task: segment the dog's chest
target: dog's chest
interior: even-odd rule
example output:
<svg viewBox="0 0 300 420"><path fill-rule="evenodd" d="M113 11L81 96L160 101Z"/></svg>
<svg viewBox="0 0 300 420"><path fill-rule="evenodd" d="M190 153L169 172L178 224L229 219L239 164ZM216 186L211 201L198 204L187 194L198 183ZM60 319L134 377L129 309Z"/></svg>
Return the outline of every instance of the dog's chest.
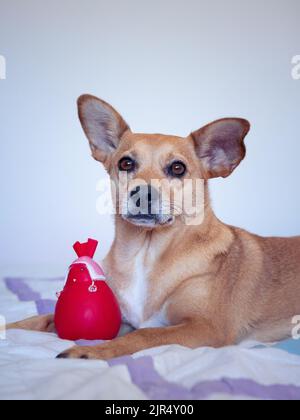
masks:
<svg viewBox="0 0 300 420"><path fill-rule="evenodd" d="M119 295L123 317L123 320L135 328L152 328L166 326L168 323L165 314L166 305L164 305L157 311L152 310L152 306L157 297L153 295L153 288L150 289L151 276L153 268L158 257L158 246L143 246L135 256L134 261L133 270L131 271L127 288L120 292ZM156 293L160 293L158 289Z"/></svg>
<svg viewBox="0 0 300 420"><path fill-rule="evenodd" d="M146 265L146 253L144 249L141 249L135 258L134 263L133 270L130 274L130 279L128 287L121 292L121 304L123 316L127 322L135 328L139 328L144 320L145 306L147 301L148 289L148 284L149 270Z"/></svg>

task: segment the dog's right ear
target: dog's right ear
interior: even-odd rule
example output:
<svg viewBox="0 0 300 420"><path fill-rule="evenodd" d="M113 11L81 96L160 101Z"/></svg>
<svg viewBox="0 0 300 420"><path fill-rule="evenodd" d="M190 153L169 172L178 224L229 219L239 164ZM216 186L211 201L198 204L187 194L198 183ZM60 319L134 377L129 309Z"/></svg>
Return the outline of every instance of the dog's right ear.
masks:
<svg viewBox="0 0 300 420"><path fill-rule="evenodd" d="M197 155L201 161L204 171L203 175L205 179L220 177L228 177L235 169L245 157L246 151L244 140L250 129L250 124L247 120L238 118L225 118L214 122L191 134L194 141Z"/></svg>
<svg viewBox="0 0 300 420"><path fill-rule="evenodd" d="M89 141L93 157L97 160L103 163L106 161L110 154L114 152L117 148L123 135L130 128L118 112L114 108L104 101L96 97L89 95L83 95L78 100L78 108L79 118L85 133Z"/></svg>

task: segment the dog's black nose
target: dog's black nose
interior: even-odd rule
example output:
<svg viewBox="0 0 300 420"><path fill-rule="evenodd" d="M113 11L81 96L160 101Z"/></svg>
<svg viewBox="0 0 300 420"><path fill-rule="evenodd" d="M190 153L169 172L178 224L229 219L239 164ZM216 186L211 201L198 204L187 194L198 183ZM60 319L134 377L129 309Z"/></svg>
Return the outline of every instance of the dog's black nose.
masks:
<svg viewBox="0 0 300 420"><path fill-rule="evenodd" d="M137 187L130 192L130 196L131 200L135 204L135 208L134 215L137 216L144 215L148 215L148 216L157 214L156 204L158 203L159 199L159 193L155 188L150 185L142 185Z"/></svg>

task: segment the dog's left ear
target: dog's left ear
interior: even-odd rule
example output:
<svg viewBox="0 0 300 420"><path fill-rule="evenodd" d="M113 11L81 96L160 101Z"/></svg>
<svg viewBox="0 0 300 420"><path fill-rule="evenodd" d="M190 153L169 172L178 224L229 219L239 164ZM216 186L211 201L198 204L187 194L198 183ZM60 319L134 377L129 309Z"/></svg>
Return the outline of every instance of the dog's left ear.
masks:
<svg viewBox="0 0 300 420"><path fill-rule="evenodd" d="M100 162L104 163L107 159L118 147L123 135L130 128L118 112L110 105L106 102L96 97L89 95L82 95L78 100L78 108L79 118L85 133L89 141L93 157Z"/></svg>
<svg viewBox="0 0 300 420"><path fill-rule="evenodd" d="M246 151L244 140L250 129L250 124L247 120L234 118L229 118L216 121L204 127L197 131L192 133L195 144L196 152L201 161L204 171L204 177L207 179L221 177L225 178L229 176L245 157Z"/></svg>

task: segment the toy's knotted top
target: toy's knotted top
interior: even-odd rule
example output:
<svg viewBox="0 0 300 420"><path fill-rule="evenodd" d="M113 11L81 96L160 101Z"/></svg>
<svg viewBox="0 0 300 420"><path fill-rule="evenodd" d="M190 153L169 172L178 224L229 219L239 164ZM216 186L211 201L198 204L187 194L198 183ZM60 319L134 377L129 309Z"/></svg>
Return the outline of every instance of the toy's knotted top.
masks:
<svg viewBox="0 0 300 420"><path fill-rule="evenodd" d="M98 245L98 241L92 239L88 239L88 242L84 243L76 242L73 247L78 257L78 258L87 257L93 259L94 256Z"/></svg>
<svg viewBox="0 0 300 420"><path fill-rule="evenodd" d="M106 280L105 275L101 266L93 260L98 244L98 241L91 239L87 239L89 240L85 243L76 242L73 247L78 257L78 260L74 261L70 268L77 264L85 264L91 276L92 280Z"/></svg>

